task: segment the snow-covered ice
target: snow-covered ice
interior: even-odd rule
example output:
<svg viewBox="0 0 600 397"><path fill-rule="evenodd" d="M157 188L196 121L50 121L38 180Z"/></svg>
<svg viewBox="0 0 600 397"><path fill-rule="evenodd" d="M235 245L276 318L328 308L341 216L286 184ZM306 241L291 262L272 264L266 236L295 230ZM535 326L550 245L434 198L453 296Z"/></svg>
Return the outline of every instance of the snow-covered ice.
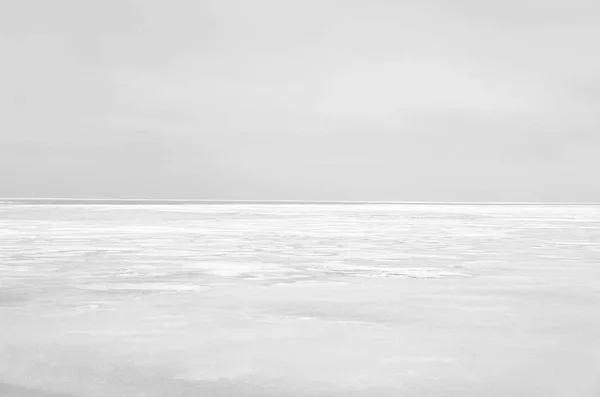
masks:
<svg viewBox="0 0 600 397"><path fill-rule="evenodd" d="M0 394L59 392L71 396L320 396L507 396L596 397L600 391L600 206L402 205L263 204L189 205L0 205Z"/></svg>

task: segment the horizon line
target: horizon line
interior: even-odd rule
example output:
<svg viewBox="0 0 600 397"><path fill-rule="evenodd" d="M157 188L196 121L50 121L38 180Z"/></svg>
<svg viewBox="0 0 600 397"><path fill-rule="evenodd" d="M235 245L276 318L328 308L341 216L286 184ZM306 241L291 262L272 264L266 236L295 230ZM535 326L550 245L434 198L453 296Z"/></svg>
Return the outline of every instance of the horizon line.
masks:
<svg viewBox="0 0 600 397"><path fill-rule="evenodd" d="M541 202L525 201L404 201L382 200L306 200L298 199L276 200L262 200L256 199L252 200L202 199L185 199L133 198L58 198L46 197L42 198L20 197L0 197L0 203L14 201L60 201L65 202L69 201L110 202L153 202L194 203L215 203L262 204L275 204L279 203L284 204L388 204L411 205L565 205L600 205L600 202L561 202L545 201Z"/></svg>

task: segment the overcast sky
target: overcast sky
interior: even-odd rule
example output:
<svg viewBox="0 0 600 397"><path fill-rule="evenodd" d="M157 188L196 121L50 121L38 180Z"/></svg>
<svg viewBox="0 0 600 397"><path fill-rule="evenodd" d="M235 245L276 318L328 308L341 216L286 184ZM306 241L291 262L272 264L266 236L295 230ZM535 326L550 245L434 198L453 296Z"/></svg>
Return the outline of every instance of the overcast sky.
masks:
<svg viewBox="0 0 600 397"><path fill-rule="evenodd" d="M246 199L532 201L600 201L600 2L594 0L160 0L0 0L0 197L72 197Z"/></svg>

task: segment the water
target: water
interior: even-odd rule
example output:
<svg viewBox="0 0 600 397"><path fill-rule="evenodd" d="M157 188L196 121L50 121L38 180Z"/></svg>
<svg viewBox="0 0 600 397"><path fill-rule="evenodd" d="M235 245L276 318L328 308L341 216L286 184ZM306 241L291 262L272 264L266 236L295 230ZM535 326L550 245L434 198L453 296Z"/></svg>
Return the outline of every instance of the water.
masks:
<svg viewBox="0 0 600 397"><path fill-rule="evenodd" d="M8 202L0 205L0 396L400 396L499 396L600 397L600 206L578 206L265 204L105 205L97 203L72 205L21 205Z"/></svg>

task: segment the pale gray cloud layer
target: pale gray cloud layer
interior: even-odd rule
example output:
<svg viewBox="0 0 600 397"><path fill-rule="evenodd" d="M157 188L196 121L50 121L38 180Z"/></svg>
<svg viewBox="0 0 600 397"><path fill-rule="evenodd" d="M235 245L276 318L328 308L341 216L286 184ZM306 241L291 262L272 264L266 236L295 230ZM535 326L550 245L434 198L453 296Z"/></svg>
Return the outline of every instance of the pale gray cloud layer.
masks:
<svg viewBox="0 0 600 397"><path fill-rule="evenodd" d="M0 2L0 107L0 196L63 197L129 197L245 199L600 201L600 46L600 3L594 0L406 0L236 0L18 0Z"/></svg>

